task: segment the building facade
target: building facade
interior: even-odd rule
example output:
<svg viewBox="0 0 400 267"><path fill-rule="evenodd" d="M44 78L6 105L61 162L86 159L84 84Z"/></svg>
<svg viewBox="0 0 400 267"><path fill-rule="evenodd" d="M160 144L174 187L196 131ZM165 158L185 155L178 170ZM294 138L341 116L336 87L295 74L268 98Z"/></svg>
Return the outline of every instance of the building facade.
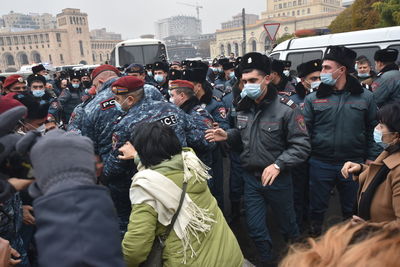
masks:
<svg viewBox="0 0 400 267"><path fill-rule="evenodd" d="M335 0L298 0L294 1L282 0L267 0L267 10L262 12L261 19L257 20L254 24L246 25L246 41L243 40L243 30L242 26L228 29L221 29L216 31L216 40L210 44L211 57L226 56L233 52L236 56L240 56L247 52L253 52L268 53L272 48L274 43L270 39L264 27L264 24L279 23L280 26L276 35L276 39L286 35L292 34L299 30L310 29L326 29L330 24L340 13L343 9L341 1Z"/></svg>
<svg viewBox="0 0 400 267"><path fill-rule="evenodd" d="M225 22L221 23L221 28L224 29L230 29L240 27L242 27L243 23L243 19L242 14L238 14L238 15L232 17L232 20ZM255 14L245 14L245 25L250 25L256 23L256 22L259 18L259 16Z"/></svg>
<svg viewBox="0 0 400 267"><path fill-rule="evenodd" d="M57 29L42 29L16 32L6 31L0 32L0 72L14 72L19 70L21 66L42 63L49 63L54 66L81 64L98 64L105 63L110 57L111 52L117 42L122 40L99 40L91 39L88 24L88 17L86 13L82 13L79 9L67 8L60 13L56 15Z"/></svg>
<svg viewBox="0 0 400 267"><path fill-rule="evenodd" d="M155 23L155 30L157 39L164 39L173 36L185 36L187 37L200 35L202 33L201 24L201 20L191 16L175 16L160 20Z"/></svg>

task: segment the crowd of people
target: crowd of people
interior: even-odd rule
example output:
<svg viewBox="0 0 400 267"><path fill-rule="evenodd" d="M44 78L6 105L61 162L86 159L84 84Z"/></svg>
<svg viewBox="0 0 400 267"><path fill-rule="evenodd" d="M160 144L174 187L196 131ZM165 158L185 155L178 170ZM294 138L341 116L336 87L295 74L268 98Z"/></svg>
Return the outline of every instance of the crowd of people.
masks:
<svg viewBox="0 0 400 267"><path fill-rule="evenodd" d="M291 71L291 62L273 59L254 51L241 57L217 58L211 63L199 61L156 62L144 66L135 62L123 69L106 64L92 70L57 72L51 77L43 65L36 65L27 79L17 74L0 79L0 258L3 266L152 266L158 260L167 266L319 266L396 266L400 245L400 74L397 63L398 51L394 49L381 49L374 54L374 67L368 58L342 46L329 46L322 58L304 62ZM231 226L241 223L241 218L245 219L247 232L257 251L257 259L246 260ZM331 195L338 191L343 222L330 228L325 222ZM268 222L271 218L278 222L279 231L290 248L286 256L275 253ZM229 178L229 188L224 188L225 178ZM230 203L223 203L227 193Z"/></svg>

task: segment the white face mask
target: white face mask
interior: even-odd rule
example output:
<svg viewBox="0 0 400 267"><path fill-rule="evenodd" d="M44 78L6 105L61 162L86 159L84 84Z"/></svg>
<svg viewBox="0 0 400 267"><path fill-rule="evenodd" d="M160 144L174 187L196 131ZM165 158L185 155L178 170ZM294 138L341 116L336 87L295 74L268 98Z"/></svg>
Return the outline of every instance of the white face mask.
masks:
<svg viewBox="0 0 400 267"><path fill-rule="evenodd" d="M286 77L289 77L290 75L290 71L288 70L284 70L283 73Z"/></svg>

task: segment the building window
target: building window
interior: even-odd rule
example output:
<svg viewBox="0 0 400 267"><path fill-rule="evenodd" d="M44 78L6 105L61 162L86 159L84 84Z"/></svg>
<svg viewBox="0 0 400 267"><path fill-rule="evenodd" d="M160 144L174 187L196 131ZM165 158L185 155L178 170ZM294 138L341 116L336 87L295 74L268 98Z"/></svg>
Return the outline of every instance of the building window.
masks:
<svg viewBox="0 0 400 267"><path fill-rule="evenodd" d="M73 24L73 21L71 16L70 19L70 24Z"/></svg>
<svg viewBox="0 0 400 267"><path fill-rule="evenodd" d="M81 56L84 56L84 52L83 43L80 39L79 43L80 51Z"/></svg>
<svg viewBox="0 0 400 267"><path fill-rule="evenodd" d="M32 55L33 61L36 63L40 63L41 61L41 57L39 53L38 52L34 52Z"/></svg>
<svg viewBox="0 0 400 267"><path fill-rule="evenodd" d="M40 34L40 42L43 43L44 43L44 41L43 34Z"/></svg>
<svg viewBox="0 0 400 267"><path fill-rule="evenodd" d="M0 37L0 46L3 46L4 45L4 41L3 37Z"/></svg>
<svg viewBox="0 0 400 267"><path fill-rule="evenodd" d="M311 12L310 8L308 8L307 11L308 14L312 13Z"/></svg>
<svg viewBox="0 0 400 267"><path fill-rule="evenodd" d="M49 34L46 34L45 36L46 42L49 42Z"/></svg>
<svg viewBox="0 0 400 267"><path fill-rule="evenodd" d="M282 4L279 4L279 9L282 9Z"/></svg>
<svg viewBox="0 0 400 267"><path fill-rule="evenodd" d="M29 64L28 58L26 54L24 53L23 52L20 56L20 61L22 65L26 65Z"/></svg>
<svg viewBox="0 0 400 267"><path fill-rule="evenodd" d="M297 10L297 14L299 17L300 13L300 10Z"/></svg>
<svg viewBox="0 0 400 267"><path fill-rule="evenodd" d="M34 37L34 43L38 43L38 36L36 35L32 36Z"/></svg>
<svg viewBox="0 0 400 267"><path fill-rule="evenodd" d="M298 5L301 5L302 3L302 1L300 0L298 0Z"/></svg>
<svg viewBox="0 0 400 267"><path fill-rule="evenodd" d="M302 13L302 15L305 15L305 10L303 8Z"/></svg>
<svg viewBox="0 0 400 267"><path fill-rule="evenodd" d="M14 36L14 44L17 45L19 44L18 37L16 36Z"/></svg>
<svg viewBox="0 0 400 267"><path fill-rule="evenodd" d="M292 6L292 2L288 2L288 7L291 7Z"/></svg>
<svg viewBox="0 0 400 267"><path fill-rule="evenodd" d="M60 61L63 62L64 62L63 54L60 54Z"/></svg>
<svg viewBox="0 0 400 267"><path fill-rule="evenodd" d="M56 36L57 42L61 42L61 34L60 33L56 33Z"/></svg>
<svg viewBox="0 0 400 267"><path fill-rule="evenodd" d="M225 54L225 49L223 44L221 44L220 49L220 54L223 55Z"/></svg>
<svg viewBox="0 0 400 267"><path fill-rule="evenodd" d="M284 3L283 6L283 8L287 8L287 3Z"/></svg>
<svg viewBox="0 0 400 267"><path fill-rule="evenodd" d="M292 15L294 18L295 14L295 11L292 11Z"/></svg>
<svg viewBox="0 0 400 267"><path fill-rule="evenodd" d="M103 60L102 54L99 54L100 62L104 61Z"/></svg>
<svg viewBox="0 0 400 267"><path fill-rule="evenodd" d="M11 45L12 44L11 39L10 37L6 37L6 41L7 45Z"/></svg>
<svg viewBox="0 0 400 267"><path fill-rule="evenodd" d="M257 50L257 44L255 40L253 40L252 43L252 52L256 52Z"/></svg>
<svg viewBox="0 0 400 267"><path fill-rule="evenodd" d="M26 43L25 38L25 36L21 36L21 44L25 44Z"/></svg>
<svg viewBox="0 0 400 267"><path fill-rule="evenodd" d="M49 61L52 62L52 57L53 56L49 55Z"/></svg>
<svg viewBox="0 0 400 267"><path fill-rule="evenodd" d="M7 65L11 66L9 65L15 65L14 57L11 55L7 55L6 57L6 61Z"/></svg>
<svg viewBox="0 0 400 267"><path fill-rule="evenodd" d="M93 52L92 56L94 63L96 60L96 56Z"/></svg>

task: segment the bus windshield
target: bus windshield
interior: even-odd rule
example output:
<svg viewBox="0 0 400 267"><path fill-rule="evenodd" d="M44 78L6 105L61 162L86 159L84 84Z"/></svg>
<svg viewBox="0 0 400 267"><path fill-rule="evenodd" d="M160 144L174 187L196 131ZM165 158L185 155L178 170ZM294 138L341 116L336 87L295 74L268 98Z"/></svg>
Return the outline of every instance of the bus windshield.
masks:
<svg viewBox="0 0 400 267"><path fill-rule="evenodd" d="M123 46L119 47L118 51L119 57L119 66L123 66L127 64L136 63L144 65L153 63L165 59L166 55L165 50L165 46L162 44L158 44L154 45L147 45L127 46Z"/></svg>

